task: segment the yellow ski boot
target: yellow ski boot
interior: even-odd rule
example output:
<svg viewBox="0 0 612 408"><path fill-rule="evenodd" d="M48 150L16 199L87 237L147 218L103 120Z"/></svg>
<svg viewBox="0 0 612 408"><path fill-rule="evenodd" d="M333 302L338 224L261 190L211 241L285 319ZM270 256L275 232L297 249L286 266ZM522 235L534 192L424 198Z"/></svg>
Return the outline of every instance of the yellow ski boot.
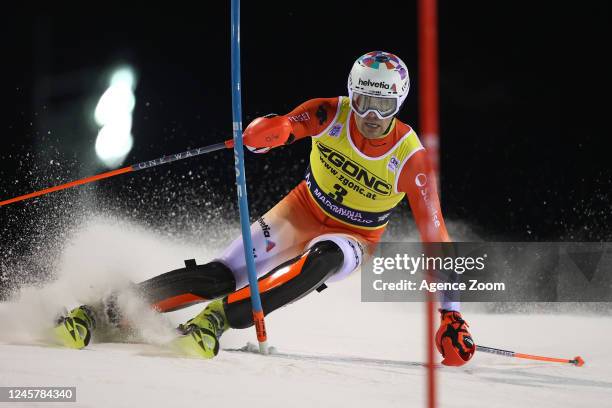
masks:
<svg viewBox="0 0 612 408"><path fill-rule="evenodd" d="M215 357L218 353L220 348L219 339L221 336L229 327L223 307L222 299L218 299L208 304L206 308L198 315L184 324L179 325L178 329L180 334L178 338L172 341L171 346L181 354L208 359Z"/></svg>
<svg viewBox="0 0 612 408"><path fill-rule="evenodd" d="M57 343L68 348L81 349L88 345L91 339L92 333L96 326L96 323L93 311L87 306L82 305L72 310L65 315L58 318L56 326L52 330L53 335Z"/></svg>

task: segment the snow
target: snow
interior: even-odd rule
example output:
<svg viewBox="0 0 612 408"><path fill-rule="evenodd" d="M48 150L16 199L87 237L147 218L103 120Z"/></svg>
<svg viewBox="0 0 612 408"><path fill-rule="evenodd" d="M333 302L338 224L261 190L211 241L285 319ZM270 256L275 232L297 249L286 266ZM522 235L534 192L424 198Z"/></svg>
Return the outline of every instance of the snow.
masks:
<svg viewBox="0 0 612 408"><path fill-rule="evenodd" d="M152 344L97 342L79 352L40 344L41 329L57 310L86 301L130 280L137 281L181 266L181 261L195 256L200 263L215 256L213 250L164 238L137 226L98 220L86 226L65 250L56 268L62 272L54 283L44 287L25 289L19 298L0 305L0 386L77 386L77 402L65 404L71 407L168 407L172 406L273 407L425 407L425 340L423 306L417 303L361 303L360 298L360 280L358 274L275 312L266 318L269 341L281 353L299 353L320 358L293 358L223 351L211 361L171 356L157 345L167 339L170 327L197 313L203 306L196 306L162 316L140 309L137 303L129 305L138 322L139 335ZM557 314L487 314L472 305L465 305L464 313L477 344L527 353L569 358L579 355L585 359L586 365L580 368L565 364L543 363L478 353L468 365L460 368L442 367L438 370L440 407L580 407L607 406L612 400L612 357L608 345L612 336L612 319L608 316ZM239 348L255 340L254 329L227 332L222 338L222 348ZM348 355L365 361L346 362ZM392 360L388 365L378 360Z"/></svg>

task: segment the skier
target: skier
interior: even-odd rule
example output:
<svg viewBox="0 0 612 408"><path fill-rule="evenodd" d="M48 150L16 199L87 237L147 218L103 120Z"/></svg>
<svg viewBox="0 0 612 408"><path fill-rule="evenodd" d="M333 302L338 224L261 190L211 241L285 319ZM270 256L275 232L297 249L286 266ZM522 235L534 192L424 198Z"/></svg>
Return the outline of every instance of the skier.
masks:
<svg viewBox="0 0 612 408"><path fill-rule="evenodd" d="M324 289L326 283L342 280L360 267L382 236L393 208L407 195L408 200L423 242L450 242L440 207L435 181L432 177L425 150L413 129L395 118L407 96L410 84L407 67L401 59L389 52L373 51L356 59L348 78L348 97L321 98L309 100L285 115L269 115L255 119L244 131L243 142L254 153L263 153L306 137L312 140L310 160L304 179L284 198L251 226L251 231L263 310L267 314L314 291ZM179 327L180 333L177 344L207 359L218 354L220 335L230 328L246 328L253 324L243 243L240 236L217 259L199 266L193 260L185 261L185 267L157 276L138 285L138 291L158 312L168 312L200 302L211 301L202 312ZM441 306L441 323L436 335L436 345L446 365L464 365L472 356L476 348L456 302L445 301ZM80 306L61 319L55 331L67 346L83 348L89 341L98 313L88 306ZM105 307L105 319L116 322L118 313L114 307Z"/></svg>

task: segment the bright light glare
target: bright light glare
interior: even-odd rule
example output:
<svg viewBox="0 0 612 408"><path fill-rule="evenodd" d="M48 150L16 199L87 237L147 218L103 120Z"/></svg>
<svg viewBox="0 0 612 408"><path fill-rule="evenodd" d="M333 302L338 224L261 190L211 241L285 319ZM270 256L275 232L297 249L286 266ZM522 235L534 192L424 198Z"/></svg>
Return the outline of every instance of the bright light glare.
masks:
<svg viewBox="0 0 612 408"><path fill-rule="evenodd" d="M103 127L98 134L95 146L97 156L109 167L113 167L121 164L133 146L133 137L130 132L131 130L131 117L127 114L122 120L114 122Z"/></svg>
<svg viewBox="0 0 612 408"><path fill-rule="evenodd" d="M131 134L132 114L135 104L135 96L133 92L136 80L134 72L128 67L124 67L117 70L112 74L109 87L102 95L94 111L94 117L97 124L102 127L99 131L95 146L96 153L101 161L108 167L114 167L122 163L133 146L133 138Z"/></svg>
<svg viewBox="0 0 612 408"><path fill-rule="evenodd" d="M128 67L124 67L115 71L111 77L110 84L112 86L125 86L133 90L135 86L135 75L132 69Z"/></svg>
<svg viewBox="0 0 612 408"><path fill-rule="evenodd" d="M135 105L135 97L130 87L125 83L119 83L111 85L104 93L97 104L94 114L94 117L98 125L103 126L107 124L112 123L114 119L127 113L131 114Z"/></svg>

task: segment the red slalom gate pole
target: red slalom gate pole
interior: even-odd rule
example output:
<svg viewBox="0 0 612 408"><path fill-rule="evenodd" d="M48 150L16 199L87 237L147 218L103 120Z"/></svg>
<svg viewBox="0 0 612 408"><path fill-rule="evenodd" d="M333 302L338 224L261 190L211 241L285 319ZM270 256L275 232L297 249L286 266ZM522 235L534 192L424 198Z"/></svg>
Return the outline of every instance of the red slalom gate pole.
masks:
<svg viewBox="0 0 612 408"><path fill-rule="evenodd" d="M419 0L418 5L419 49L419 117L421 136L428 154L434 179L438 179L439 163L438 143L439 125L438 74L438 53L437 0ZM427 407L432 408L437 407L436 392L436 380L434 330L435 318L435 299L432 293L427 293L426 322L427 365L428 369L427 382Z"/></svg>
<svg viewBox="0 0 612 408"><path fill-rule="evenodd" d="M432 172L437 176L439 172L439 121L438 50L437 0L419 0L419 85L420 89L419 96L419 116L421 136L431 164Z"/></svg>
<svg viewBox="0 0 612 408"><path fill-rule="evenodd" d="M504 356L518 358L548 362L567 363L580 367L584 365L584 360L579 356L574 357L573 359L569 359L561 358L540 356L521 353L478 345L477 344L476 348L478 352L482 352Z"/></svg>
<svg viewBox="0 0 612 408"><path fill-rule="evenodd" d="M427 329L426 334L428 338L427 341L427 367L428 371L427 384L427 403L429 408L436 408L436 388L435 355L434 349L435 349L434 337L435 329L434 323L435 309L435 301L433 293L428 292L427 299Z"/></svg>
<svg viewBox="0 0 612 408"><path fill-rule="evenodd" d="M13 203L48 194L54 192L89 183L99 180L109 178L118 175L146 169L160 165L165 164L227 148L233 148L233 139L228 141L207 146L171 155L165 156L160 158L139 163L129 166L107 172L73 181L20 196L2 201L0 201L0 207Z"/></svg>

